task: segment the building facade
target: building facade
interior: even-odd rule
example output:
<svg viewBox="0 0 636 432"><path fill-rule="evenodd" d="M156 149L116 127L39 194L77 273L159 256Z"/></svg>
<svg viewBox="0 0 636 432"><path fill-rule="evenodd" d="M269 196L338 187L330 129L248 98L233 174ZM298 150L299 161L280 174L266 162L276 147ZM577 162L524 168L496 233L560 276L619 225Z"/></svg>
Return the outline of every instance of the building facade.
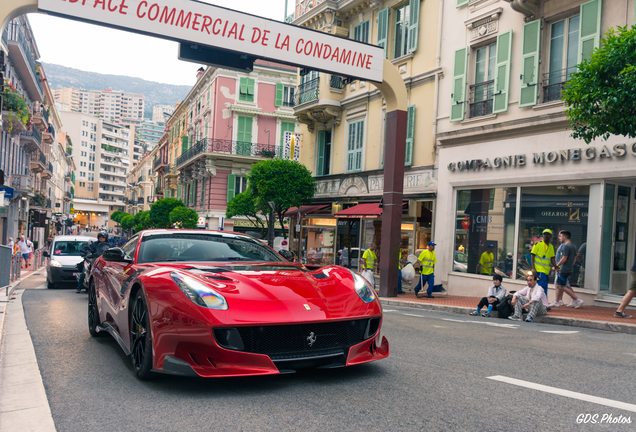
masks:
<svg viewBox="0 0 636 432"><path fill-rule="evenodd" d="M60 103L63 110L84 113L118 125L125 124L134 124L142 122L144 118L145 101L143 95L107 89L101 90L89 90L73 88L60 88L53 91L56 102Z"/></svg>
<svg viewBox="0 0 636 432"><path fill-rule="evenodd" d="M179 104L166 125L166 132L160 142L156 159L152 163L158 173L158 187L160 196L176 196L199 213L200 225L213 229L255 230L247 222L239 219L228 221L225 214L227 202L247 187L246 174L255 162L282 154L284 131L295 131L297 126L291 104L284 104L282 88L293 88L296 78L297 69L259 60L250 74L212 68L198 70L197 82L185 99Z"/></svg>
<svg viewBox="0 0 636 432"><path fill-rule="evenodd" d="M154 192L155 174L152 167L154 152L149 152L144 155L129 171L127 178L126 199L126 206L125 211L130 214L136 214L142 211L146 211L150 210L150 206L154 200Z"/></svg>
<svg viewBox="0 0 636 432"><path fill-rule="evenodd" d="M165 124L175 110L175 105L159 104L154 104L152 112L152 119L151 119L153 123L161 124Z"/></svg>
<svg viewBox="0 0 636 432"><path fill-rule="evenodd" d="M554 232L554 244L559 230L570 231L578 252L571 284L588 302L616 301L625 291L631 278L630 269L636 248L635 203L636 142L617 135L588 144L572 138L561 97L562 89L581 61L588 58L608 28L634 24L635 4L629 0L557 0L532 2L459 0L444 3L442 65L445 71L439 94L440 109L437 130L439 184L435 238L438 244L436 273L452 294L477 295L489 284L489 276L479 276L479 258L489 246L495 252L495 271L506 277L509 290L521 283L530 267L530 249L546 227Z"/></svg>
<svg viewBox="0 0 636 432"><path fill-rule="evenodd" d="M314 173L317 183L315 201L290 213L296 227L292 232L291 248L312 264L342 263L351 266L358 265L353 251L364 249L374 243L380 244L381 213L380 202L383 189L385 103L379 91L369 82L348 80L343 77L304 69L300 74L300 82L295 90L294 111L303 127L301 162ZM386 56L400 72L408 91L407 145L405 162L402 246L414 251L423 248L432 236L437 180L435 168L434 126L437 115L435 100L438 82L441 75L439 27L442 2L435 0L388 1L364 0L341 2L297 0L293 22L298 25L384 47ZM348 262L342 262L343 253Z"/></svg>

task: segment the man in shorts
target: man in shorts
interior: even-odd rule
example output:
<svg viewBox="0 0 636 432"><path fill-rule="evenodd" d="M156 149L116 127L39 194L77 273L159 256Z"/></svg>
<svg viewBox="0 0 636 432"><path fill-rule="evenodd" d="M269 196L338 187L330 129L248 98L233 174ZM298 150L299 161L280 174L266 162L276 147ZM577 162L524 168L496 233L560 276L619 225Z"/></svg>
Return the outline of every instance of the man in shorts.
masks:
<svg viewBox="0 0 636 432"><path fill-rule="evenodd" d="M551 309L565 305L562 300L564 292L568 294L573 299L569 307L578 308L584 303L574 292L570 285L570 278L573 272L577 253L577 249L571 241L571 232L563 230L558 233L558 238L561 243L556 252L556 266L557 271L555 283L556 293L556 299L554 303L550 304Z"/></svg>
<svg viewBox="0 0 636 432"><path fill-rule="evenodd" d="M630 303L632 299L636 296L636 255L631 269L632 281L630 288L624 296L621 302L614 315L614 317L621 318L629 318L633 317L624 313L626 308Z"/></svg>

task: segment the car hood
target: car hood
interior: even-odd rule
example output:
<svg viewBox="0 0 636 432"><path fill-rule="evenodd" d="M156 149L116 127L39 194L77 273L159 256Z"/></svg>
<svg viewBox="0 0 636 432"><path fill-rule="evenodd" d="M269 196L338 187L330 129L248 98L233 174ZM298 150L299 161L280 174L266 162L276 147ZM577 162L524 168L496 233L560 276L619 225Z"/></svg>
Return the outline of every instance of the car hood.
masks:
<svg viewBox="0 0 636 432"><path fill-rule="evenodd" d="M288 323L327 320L347 319L381 314L381 308L378 301L364 303L355 291L353 278L351 272L343 267L335 266L324 267L315 271L309 271L300 265L283 263L233 264L220 267L198 264L185 266L175 271L187 273L205 282L212 288L225 297L229 307L227 311L210 311L215 318L227 324L272 323Z"/></svg>
<svg viewBox="0 0 636 432"><path fill-rule="evenodd" d="M79 256L68 256L54 255L50 258L59 262L65 267L73 267L83 260L83 257Z"/></svg>

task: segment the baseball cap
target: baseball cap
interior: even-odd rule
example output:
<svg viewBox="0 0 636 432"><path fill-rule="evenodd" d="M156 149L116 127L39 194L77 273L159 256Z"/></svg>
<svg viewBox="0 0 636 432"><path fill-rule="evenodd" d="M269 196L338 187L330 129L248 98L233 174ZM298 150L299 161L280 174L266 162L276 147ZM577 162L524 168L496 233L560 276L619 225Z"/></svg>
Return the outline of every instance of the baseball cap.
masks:
<svg viewBox="0 0 636 432"><path fill-rule="evenodd" d="M436 246L436 243L432 241L429 241L427 245L430 246Z"/></svg>
<svg viewBox="0 0 636 432"><path fill-rule="evenodd" d="M552 235L553 233L554 232L550 229L544 229L542 232L542 234L548 234Z"/></svg>

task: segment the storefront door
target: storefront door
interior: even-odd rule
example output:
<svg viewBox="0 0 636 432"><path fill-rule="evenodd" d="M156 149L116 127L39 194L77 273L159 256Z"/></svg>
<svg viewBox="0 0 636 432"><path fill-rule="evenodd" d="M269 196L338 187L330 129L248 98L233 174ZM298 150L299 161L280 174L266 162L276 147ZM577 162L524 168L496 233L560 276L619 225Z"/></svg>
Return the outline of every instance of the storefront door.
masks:
<svg viewBox="0 0 636 432"><path fill-rule="evenodd" d="M635 190L634 186L627 184L607 183L605 188L602 241L600 258L601 264L601 274L600 289L607 294L620 296L624 295L631 280L631 275L630 271L636 245L636 239L633 214L636 210L634 196Z"/></svg>

